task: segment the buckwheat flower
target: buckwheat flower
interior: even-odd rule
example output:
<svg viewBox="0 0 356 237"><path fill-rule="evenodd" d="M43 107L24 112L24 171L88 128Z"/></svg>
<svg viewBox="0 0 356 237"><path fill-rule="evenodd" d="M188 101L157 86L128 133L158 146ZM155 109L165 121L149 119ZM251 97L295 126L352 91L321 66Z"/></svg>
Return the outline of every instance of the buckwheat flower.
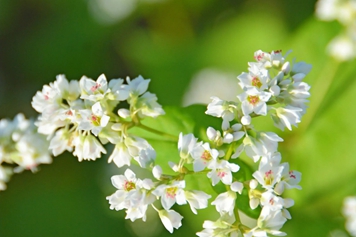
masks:
<svg viewBox="0 0 356 237"><path fill-rule="evenodd" d="M280 197L275 195L272 191L267 191L263 193L262 193L260 201L261 205L262 206L272 212L279 211L285 208L288 208L294 205L294 201L291 199L284 199Z"/></svg>
<svg viewBox="0 0 356 237"><path fill-rule="evenodd" d="M105 114L105 111L101 105L100 102L96 102L91 108L91 110L80 110L79 112L82 117L82 119L79 124L78 127L79 130L91 131L95 136L99 136L98 135L103 128L107 125L110 119L110 117Z"/></svg>
<svg viewBox="0 0 356 237"><path fill-rule="evenodd" d="M158 213L161 220L166 229L171 233L173 233L174 228L177 229L182 225L181 220L184 218L179 213L173 210L168 210L162 209L164 210L159 210Z"/></svg>
<svg viewBox="0 0 356 237"><path fill-rule="evenodd" d="M217 97L211 97L212 101L212 102L208 104L206 114L216 117L221 117L223 120L223 127L228 127L228 123L234 119L237 112L237 104L234 102L224 101Z"/></svg>
<svg viewBox="0 0 356 237"><path fill-rule="evenodd" d="M155 196L161 197L161 203L164 209L168 210L176 203L179 205L186 204L186 199L184 191L185 185L185 181L183 180L181 181L175 181L171 184L164 184L160 185L153 191L152 192Z"/></svg>
<svg viewBox="0 0 356 237"><path fill-rule="evenodd" d="M283 215L284 214L280 211L271 212L270 210L266 208L267 209L262 208L260 216L257 221L257 225L259 230L277 236L283 236L287 235L283 232L279 231L287 220Z"/></svg>
<svg viewBox="0 0 356 237"><path fill-rule="evenodd" d="M140 118L148 117L152 117L154 118L160 115L164 115L165 113L162 107L158 102L157 104L157 97L156 95L149 92L147 92L137 99L137 102L135 106L137 109L138 114Z"/></svg>
<svg viewBox="0 0 356 237"><path fill-rule="evenodd" d="M180 157L183 159L188 159L191 155L191 153L195 147L197 143L197 138L195 138L193 134L190 133L190 134L183 135L183 133L180 133L179 136L178 145L178 149L180 153Z"/></svg>
<svg viewBox="0 0 356 237"><path fill-rule="evenodd" d="M230 127L231 128L226 129L223 133L223 142L229 144L232 142L239 140L245 135L245 132L243 131L241 131L242 125L238 123L235 124Z"/></svg>
<svg viewBox="0 0 356 237"><path fill-rule="evenodd" d="M106 151L99 141L93 136L89 134L90 135L82 135L82 134L78 136L73 140L73 143L75 147L73 154L75 156L77 156L79 161L86 160L96 160L96 159L101 157L101 153L107 154L106 153Z"/></svg>
<svg viewBox="0 0 356 237"><path fill-rule="evenodd" d="M306 103L309 102L307 99L310 95L309 91L310 87L307 83L303 82L297 82L293 83L289 80L285 80L282 86L283 86L281 94L278 97L285 101L283 103L288 104L294 107L300 108L303 110L299 113L302 115L305 114L307 108Z"/></svg>
<svg viewBox="0 0 356 237"><path fill-rule="evenodd" d="M268 75L268 71L259 67L255 64L251 63L249 63L249 73L244 72L237 77L240 81L239 84L243 89L246 88L246 89L255 88L260 91L267 89L268 85L267 86Z"/></svg>
<svg viewBox="0 0 356 237"><path fill-rule="evenodd" d="M237 164L231 163L225 160L221 160L217 161L214 161L209 164L208 168L212 170L206 175L212 180L212 185L214 186L221 180L224 184L229 185L232 183L232 172L237 172L240 168Z"/></svg>
<svg viewBox="0 0 356 237"><path fill-rule="evenodd" d="M58 130L57 130L55 134L51 140L50 141L49 148L54 156L58 156L58 155L63 153L66 150L70 152L72 152L73 149L72 140L74 136L68 129L63 128Z"/></svg>
<svg viewBox="0 0 356 237"><path fill-rule="evenodd" d="M150 84L150 79L145 79L140 75L132 80L131 81L129 77L126 78L126 80L128 84L128 89L130 94L129 102L131 105L131 100L130 98L136 98L146 92L148 88L149 82Z"/></svg>
<svg viewBox="0 0 356 237"><path fill-rule="evenodd" d="M193 191L184 191L184 194L187 201L190 206L191 209L194 214L198 214L197 213L196 209L203 209L207 207L208 205L208 199L211 198L211 195L206 194L205 192L196 190L191 190Z"/></svg>
<svg viewBox="0 0 356 237"><path fill-rule="evenodd" d="M109 81L108 87L110 90L110 91L106 96L109 100L122 101L126 100L128 98L129 94L128 86L123 84L124 80L122 79L113 79Z"/></svg>
<svg viewBox="0 0 356 237"><path fill-rule="evenodd" d="M93 80L84 76L80 79L79 83L81 90L81 99L84 99L96 102L103 99L105 96L105 94L109 92L107 80L104 74L101 74L96 81Z"/></svg>
<svg viewBox="0 0 356 237"><path fill-rule="evenodd" d="M124 166L125 165L131 166L130 165L132 157L126 144L122 141L116 144L114 149L108 160L109 163L113 161L119 168Z"/></svg>
<svg viewBox="0 0 356 237"><path fill-rule="evenodd" d="M270 53L264 52L260 50L259 50L254 53L254 57L257 62L263 67L267 69L269 69L273 67L277 68L281 68L284 65L285 59L290 52L289 50L283 57L281 50L277 50L273 51Z"/></svg>
<svg viewBox="0 0 356 237"><path fill-rule="evenodd" d="M49 107L59 108L59 100L61 99L61 95L59 94L55 84L53 82L48 85L44 85L42 89L42 91L37 91L35 95L32 99L31 105L37 112L41 113Z"/></svg>
<svg viewBox="0 0 356 237"><path fill-rule="evenodd" d="M254 162L257 162L260 158L262 156L268 156L269 153L273 153L272 154L276 152L278 147L278 142L280 142L284 140L281 138L276 134L272 132L258 132L255 138L251 136L246 136L243 141L243 148L248 156L252 158L253 158Z"/></svg>
<svg viewBox="0 0 356 237"><path fill-rule="evenodd" d="M244 115L249 115L254 112L256 114L263 115L264 117L267 113L267 107L266 103L270 98L272 93L261 91L256 90L258 89L252 88L248 90L237 96L237 98L242 102L241 107Z"/></svg>
<svg viewBox="0 0 356 237"><path fill-rule="evenodd" d="M142 168L147 168L150 164L154 163L156 157L156 153L152 146L144 139L139 137L133 136L129 136L125 138L125 144L128 148L130 154L139 164Z"/></svg>
<svg viewBox="0 0 356 237"><path fill-rule="evenodd" d="M221 146L223 143L223 139L220 131L216 130L212 127L208 127L206 133L207 136L209 140L213 142L216 146Z"/></svg>
<svg viewBox="0 0 356 237"><path fill-rule="evenodd" d="M281 178L279 182L277 184L274 190L279 195L283 193L285 189L288 189L295 188L300 190L301 189L301 185L300 187L299 183L301 179L301 173L297 171L291 170L289 170L289 165L288 163L284 163L280 166L284 168L283 169L281 174Z"/></svg>
<svg viewBox="0 0 356 237"><path fill-rule="evenodd" d="M272 108L272 111L271 116L274 122L275 126L283 131L286 126L289 130L292 130L292 125L296 127L297 127L298 122L299 124L301 120L301 112L304 111L300 108L295 107L288 105L284 108L282 107L276 108Z"/></svg>
<svg viewBox="0 0 356 237"><path fill-rule="evenodd" d="M210 163L214 160L216 160L219 155L219 151L215 149L211 149L209 143L198 143L194 148L191 153L191 155L193 159L193 171L198 172L203 170L210 165Z"/></svg>
<svg viewBox="0 0 356 237"><path fill-rule="evenodd" d="M271 166L270 162L265 164L261 163L258 170L254 172L252 176L262 185L262 187L268 190L273 190L274 187L276 183L278 183L281 179L281 175L284 167L282 166Z"/></svg>
<svg viewBox="0 0 356 237"><path fill-rule="evenodd" d="M203 226L204 230L195 234L200 237L210 237L214 236L219 237L238 237L240 232L237 227L233 226L233 224L235 221L235 217L233 214L232 216L225 214L224 214L216 221L204 221Z"/></svg>
<svg viewBox="0 0 356 237"><path fill-rule="evenodd" d="M235 207L236 193L232 191L228 191L218 195L216 199L210 204L215 205L217 211L222 215L226 213L228 213L230 216L234 214L233 213Z"/></svg>

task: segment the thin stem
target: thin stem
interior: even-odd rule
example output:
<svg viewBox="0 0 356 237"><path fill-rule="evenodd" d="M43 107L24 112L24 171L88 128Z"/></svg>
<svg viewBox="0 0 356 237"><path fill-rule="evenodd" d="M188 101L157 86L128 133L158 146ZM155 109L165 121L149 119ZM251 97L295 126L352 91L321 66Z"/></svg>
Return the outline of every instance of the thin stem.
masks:
<svg viewBox="0 0 356 237"><path fill-rule="evenodd" d="M136 126L141 128L145 130L156 134L159 135L163 136L172 141L177 142L178 140L178 138L176 136L162 132L158 130L148 127L140 123L136 125Z"/></svg>
<svg viewBox="0 0 356 237"><path fill-rule="evenodd" d="M312 122L315 118L320 107L333 81L335 75L340 64L340 63L334 60L330 57L325 65L324 69L320 74L315 83L313 86L315 93L317 90L317 96L314 96L314 98L313 103L310 104L310 108L308 108L308 112L305 116L298 131L302 135L308 128Z"/></svg>

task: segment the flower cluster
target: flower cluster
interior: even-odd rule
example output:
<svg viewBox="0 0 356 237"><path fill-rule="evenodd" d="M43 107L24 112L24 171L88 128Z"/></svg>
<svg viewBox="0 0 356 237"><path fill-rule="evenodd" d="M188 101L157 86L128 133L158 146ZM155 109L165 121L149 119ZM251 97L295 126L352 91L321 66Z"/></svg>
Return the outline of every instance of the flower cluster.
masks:
<svg viewBox="0 0 356 237"><path fill-rule="evenodd" d="M49 148L55 157L67 150L77 156L79 161L86 160L94 160L101 157L102 153L107 154L103 144L110 143L116 146L109 158L109 162L113 161L119 167L130 164L132 158L144 168L154 161L156 153L146 140L129 134L127 130L134 126L141 126L140 121L146 117L156 117L165 113L157 101L157 96L147 91L150 80L140 76L132 80L128 77L125 84L123 79L112 79L109 83L103 74L95 81L84 76L79 81L73 80L69 82L64 75L58 75L54 82L44 86L42 90L37 92L32 101L33 108L41 114L37 120L38 132L47 135L50 141ZM120 103L125 101L129 106L118 107Z"/></svg>
<svg viewBox="0 0 356 237"><path fill-rule="evenodd" d="M50 154L48 151L48 143L45 136L37 133L37 128L34 124L34 120L27 120L23 114L18 114L13 120L5 119L0 120L0 190L6 189L6 183L13 172L17 173L26 170L36 171L38 165L43 163L46 164L51 163L52 159Z"/></svg>
<svg viewBox="0 0 356 237"><path fill-rule="evenodd" d="M354 196L349 196L344 199L343 212L343 213L346 218L346 226L345 224L346 229L349 233L352 236L356 236L356 197Z"/></svg>
<svg viewBox="0 0 356 237"><path fill-rule="evenodd" d="M256 62L249 63L249 72L241 74L238 78L243 93L237 95L238 101L225 101L216 97L212 97L212 101L207 107L206 114L222 118L221 131L209 126L206 131L207 141L200 141L193 133L186 134L180 133L178 143L179 163L169 162L175 175L163 174L161 167L157 165L151 170L155 180L148 178L142 180L138 179L131 169L127 169L124 175L119 175L112 177L112 183L118 190L108 198L111 209L120 210L125 209L127 214L125 218L133 220L139 218L146 219L146 212L149 204L157 211L166 229L171 232L182 225L181 221L183 217L171 207L175 204L181 205L189 204L193 213L197 213L196 209L206 208L211 195L199 190L187 190L185 177L189 175L204 174L213 187L223 186L226 191L219 191L217 197L211 202L221 217L216 221L204 221L204 230L196 234L201 237L216 236L266 236L270 233L274 235L285 235L280 230L286 221L291 218L287 209L294 204L294 200L281 197L285 189L295 188L300 189L299 182L302 176L298 171L289 170L289 163L281 163L281 155L277 150L279 142L283 141L278 135L272 132L257 131L252 124L252 117L271 115L275 126L283 130L286 126L290 130L299 123L306 110L306 103L309 96L309 85L302 81L312 67L304 62L288 62L279 50L269 53L257 51L255 55ZM249 227L241 223L238 212L240 204L237 199L238 195L242 195L245 189L251 209L261 208L256 227ZM249 178L243 178L239 173L242 160L241 155L243 151L256 163L260 162L258 168ZM158 204L162 209L157 208Z"/></svg>
<svg viewBox="0 0 356 237"><path fill-rule="evenodd" d="M210 204L214 206L219 216L218 220L204 222L202 231L196 234L201 237L216 236L249 236L285 235L280 229L291 216L287 209L294 204L294 200L282 197L284 190L293 188L300 189L299 182L302 176L299 172L290 170L288 163L282 163L281 155L278 151L278 143L284 141L276 133L256 130L251 119L260 116L271 116L275 126L282 130L286 128L290 130L299 123L306 111L310 86L302 81L311 69L310 65L303 62L287 61L281 51L265 52L260 50L254 53L255 62L248 63L248 70L237 77L242 93L238 94L235 101L226 101L217 97L212 97L212 102L208 104L205 114L223 119L219 130L209 125L202 137L197 134L189 133L170 134L142 124L141 121L147 117L155 118L165 113L154 94L147 91L150 80L140 76L134 79L113 79L108 82L103 74L95 81L84 76L79 80L68 81L64 75L58 75L55 81L46 86L33 97L32 107L41 114L36 122L39 133L44 134L48 142L41 143L43 152L49 149L55 157L67 150L80 160L95 160L106 153L105 144L112 144L113 150L108 159L119 167L137 164L137 168L126 168L124 174L114 175L111 179L113 185L117 190L107 198L112 210L126 210L126 219L133 221L139 219L146 220L148 207L156 210L165 228L171 233L182 225L183 216L174 209L174 205L189 205L193 213L197 215L197 210L207 208L211 197L216 196ZM159 164L155 164L156 154L160 147L153 148L149 141L135 133L134 127L169 138L170 142L178 140L176 155L171 161L165 159L172 169L164 172ZM21 143L23 136L36 145L35 139L16 131L26 127L21 116L17 118L14 126L8 126L5 120L0 126L5 128L3 138L11 135L19 151L30 149L27 143ZM37 152L35 158L36 162L28 162L32 153L21 155L21 159L8 158L4 155L13 153L1 152L0 162L12 160L21 167L33 169L37 163L44 163L50 161L50 154ZM246 212L249 205L258 224L252 227L245 225L239 216L239 212ZM200 186L189 183L189 180L206 181L217 192L214 194L200 190ZM148 169L152 174L142 180L133 170ZM4 171L0 168L0 186L7 178ZM1 151L14 149L4 146ZM253 163L254 172L247 163Z"/></svg>
<svg viewBox="0 0 356 237"><path fill-rule="evenodd" d="M356 57L356 22L355 18L356 14L356 5L355 1L351 0L318 0L316 7L316 16L320 19L326 21L338 20L344 27L344 31L337 36L329 43L328 47L328 51L332 56L341 61L345 61L353 59Z"/></svg>
<svg viewBox="0 0 356 237"><path fill-rule="evenodd" d="M243 92L237 96L239 102L225 101L216 97L212 97L212 101L208 106L207 114L222 118L222 132L212 129L208 129L208 138L213 141L216 152L220 158L217 163L221 164L217 169L206 162L208 168L213 169L208 174L218 170L218 177L229 177L229 181L223 183L230 186L227 192L220 194L212 203L221 216L216 222L208 221L203 224L204 230L197 234L202 237L215 235L234 236L241 234L245 236L265 236L269 233L276 235L285 235L280 230L286 221L291 218L287 209L294 204L293 200L281 198L281 195L285 189L295 188L300 189L299 182L302 176L298 171L289 170L289 163L281 163L281 155L277 150L279 142L283 141L278 135L272 132L257 131L251 123L253 117L271 115L275 126L282 130L286 127L290 130L299 123L306 110L306 103L309 96L309 85L302 81L312 67L304 62L288 62L279 50L269 53L258 51L254 54L256 62L249 62L249 73L243 73L237 77ZM237 172L238 168L232 168L228 160L239 158L243 150L255 163L259 162L258 169L252 174L253 178L249 180L243 180L248 192L251 208L254 209L260 206L261 210L256 227L250 228L237 221L236 201L236 191L241 193L242 186L234 177L231 182L231 172ZM228 143L228 150L224 149Z"/></svg>

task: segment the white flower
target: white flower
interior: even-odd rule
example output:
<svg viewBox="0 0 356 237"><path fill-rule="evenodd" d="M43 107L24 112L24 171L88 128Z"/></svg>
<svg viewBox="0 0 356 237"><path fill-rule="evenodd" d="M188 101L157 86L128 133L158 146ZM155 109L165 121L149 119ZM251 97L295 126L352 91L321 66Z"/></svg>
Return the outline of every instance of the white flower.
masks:
<svg viewBox="0 0 356 237"><path fill-rule="evenodd" d="M163 209L163 210L158 211L160 219L167 230L171 233L173 233L174 228L177 229L182 225L181 220L184 218L179 213L173 210L167 210Z"/></svg>
<svg viewBox="0 0 356 237"><path fill-rule="evenodd" d="M284 236L287 235L283 232L279 231L287 220L283 215L284 214L280 211L271 212L268 208L262 208L260 216L258 219L257 226L258 226L260 230L264 231L273 235L280 236Z"/></svg>
<svg viewBox="0 0 356 237"><path fill-rule="evenodd" d="M283 139L281 138L276 134L272 132L261 132L257 133L256 138L255 138L251 136L246 136L243 141L243 145L246 153L249 157L253 158L254 162L257 162L260 158L262 156L268 156L269 153L273 154L277 151L278 143L279 142L283 141Z"/></svg>
<svg viewBox="0 0 356 237"><path fill-rule="evenodd" d="M229 128L225 130L224 129L223 136L223 142L229 144L234 141L236 141L242 138L245 134L245 132L241 131L242 125L238 123L236 123Z"/></svg>
<svg viewBox="0 0 356 237"><path fill-rule="evenodd" d="M235 117L235 113L237 113L237 104L234 102L224 101L217 97L211 97L212 101L212 102L208 104L206 114L216 117L221 117L223 120L223 128L228 127L228 123L234 119Z"/></svg>
<svg viewBox="0 0 356 237"><path fill-rule="evenodd" d="M196 209L203 209L207 207L208 205L208 199L211 198L211 195L209 195L202 191L192 190L194 191L184 191L185 197L190 206L191 209L194 214L198 214L197 213Z"/></svg>
<svg viewBox="0 0 356 237"><path fill-rule="evenodd" d="M243 89L246 88L246 89L255 88L260 91L262 91L266 89L267 88L268 72L266 69L258 67L258 65L257 64L249 63L249 73L244 72L237 77L240 81L239 84Z"/></svg>
<svg viewBox="0 0 356 237"><path fill-rule="evenodd" d="M142 218L144 222L146 219L146 212L148 204L150 204L155 201L155 197L147 192L147 191L151 190L154 186L151 180L143 180L137 179L135 174L131 169L127 169L123 175L116 175L111 178L113 186L118 189L115 193L107 197L110 205L110 209L120 210L125 209L127 214L125 218L134 221L137 219Z"/></svg>
<svg viewBox="0 0 356 237"><path fill-rule="evenodd" d="M128 87L127 85L123 85L123 79L113 79L109 81L108 89L109 87L110 89L110 94L107 95L107 98L111 100L122 101L126 100L128 98L129 94Z"/></svg>
<svg viewBox="0 0 356 237"><path fill-rule="evenodd" d="M157 103L157 99L156 95L149 92L147 92L140 97L139 97L135 106L138 113L139 117L143 118L146 116L150 117L154 117L154 118L160 115L164 115L165 113L161 105Z"/></svg>
<svg viewBox="0 0 356 237"><path fill-rule="evenodd" d="M105 114L105 111L101 105L100 102L96 102L92 107L91 110L80 110L79 112L82 117L82 119L79 123L78 128L80 130L91 131L95 136L99 136L98 135L103 128L107 125L110 119L110 117Z"/></svg>
<svg viewBox="0 0 356 237"><path fill-rule="evenodd" d="M248 115L254 112L255 114L264 115L264 117L267 113L267 107L266 103L269 99L271 97L271 93L262 91L258 91L257 89L253 88L252 88L248 90L237 96L237 98L242 102L241 107L244 115Z"/></svg>
<svg viewBox="0 0 356 237"><path fill-rule="evenodd" d="M198 172L203 170L207 167L208 167L210 163L214 160L216 160L219 154L219 152L215 149L211 149L209 143L203 143L205 144L197 143L195 147L191 153L191 155L194 159L193 164L193 168L195 172Z"/></svg>
<svg viewBox="0 0 356 237"><path fill-rule="evenodd" d="M104 74L101 74L96 81L93 80L84 76L80 79L79 83L81 90L81 97L79 98L85 99L96 102L105 98L106 93L110 92L110 90L108 90L108 85L107 80Z"/></svg>
<svg viewBox="0 0 356 237"><path fill-rule="evenodd" d="M279 182L277 184L274 191L278 194L281 195L283 192L285 188L290 189L292 188L301 189L301 187L299 184L299 183L301 179L301 173L297 171L291 170L289 170L289 165L288 163L284 163L280 166L284 168L283 169L281 174L281 178Z"/></svg>
<svg viewBox="0 0 356 237"><path fill-rule="evenodd" d="M283 170L283 166L273 166L272 167L270 163L260 163L259 169L252 174L254 175L252 175L265 189L269 190L273 190L275 184L281 180L281 175Z"/></svg>
<svg viewBox="0 0 356 237"><path fill-rule="evenodd" d="M292 130L292 125L297 127L297 125L302 120L300 120L302 115L300 114L304 111L300 108L299 108L287 105L285 108L281 107L277 108L273 108L273 112L271 116L274 122L274 125L283 131L286 126L289 130Z"/></svg>
<svg viewBox="0 0 356 237"><path fill-rule="evenodd" d="M218 161L214 161L209 164L208 168L212 169L211 170L207 175L212 181L212 185L214 186L221 180L224 184L229 185L232 183L232 172L237 172L240 168L237 164L231 163L225 160L222 160Z"/></svg>
<svg viewBox="0 0 356 237"><path fill-rule="evenodd" d="M75 149L73 153L74 156L77 156L79 161L86 160L96 160L96 159L101 157L101 153L107 154L106 153L106 151L99 141L93 136L91 135L78 135L73 141L73 143L75 147Z"/></svg>
<svg viewBox="0 0 356 237"><path fill-rule="evenodd" d="M157 196L161 197L161 201L162 205L165 210L169 210L176 202L179 205L186 204L186 198L184 192L185 185L185 181L181 181L175 181L171 184L169 185L163 184L157 187L152 193Z"/></svg>
<svg viewBox="0 0 356 237"><path fill-rule="evenodd" d="M72 152L73 148L71 141L71 139L73 139L74 134L73 134L66 129L62 128L57 131L53 137L50 142L49 148L52 152L54 156L57 156L62 153L66 150L70 152Z"/></svg>
<svg viewBox="0 0 356 237"><path fill-rule="evenodd" d="M228 191L218 195L217 197L211 204L216 206L216 210L222 215L227 212L230 216L234 214L233 213L235 207L236 193L232 191Z"/></svg>
<svg viewBox="0 0 356 237"><path fill-rule="evenodd" d="M109 162L113 161L119 167L126 165L130 165L131 160L132 158L138 162L140 166L144 168L148 167L152 163L153 163L156 157L156 152L148 142L144 139L139 137L133 136L127 136L126 138L122 138L123 140L119 141L116 145L113 152L109 158Z"/></svg>
<svg viewBox="0 0 356 237"><path fill-rule="evenodd" d="M136 98L146 92L148 88L149 82L150 84L150 79L144 79L141 75L131 81L129 77L126 78L126 80L128 84L128 89L130 93L130 97L132 98ZM132 99L129 99L129 104L131 100Z"/></svg>
<svg viewBox="0 0 356 237"><path fill-rule="evenodd" d="M186 159L190 157L191 155L191 153L195 147L197 142L197 138L195 138L193 134L189 134L183 135L183 133L180 133L179 136L178 145L178 149L180 153L180 157L183 159Z"/></svg>
<svg viewBox="0 0 356 237"><path fill-rule="evenodd" d="M204 221L203 226L204 230L200 232L197 232L197 236L202 237L238 237L240 232L237 227L236 227L232 224L235 222L235 218L233 214L232 216L225 214L223 214L218 220L214 222L212 221Z"/></svg>

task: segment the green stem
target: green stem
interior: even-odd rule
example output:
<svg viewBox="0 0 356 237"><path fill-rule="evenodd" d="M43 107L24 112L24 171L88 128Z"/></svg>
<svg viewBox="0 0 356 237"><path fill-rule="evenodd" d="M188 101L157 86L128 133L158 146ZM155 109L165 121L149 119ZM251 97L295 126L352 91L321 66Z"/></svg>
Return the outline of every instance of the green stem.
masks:
<svg viewBox="0 0 356 237"><path fill-rule="evenodd" d="M138 124L136 124L136 126L141 128L147 131L154 133L158 135L160 135L172 141L177 142L178 142L178 140L177 136L176 136L162 132L158 130L148 127L140 123Z"/></svg>
<svg viewBox="0 0 356 237"><path fill-rule="evenodd" d="M304 117L300 127L298 130L299 133L302 134L308 129L310 125L317 115L317 113L332 83L340 63L334 60L330 57L325 65L324 69L321 72L314 85L313 86L314 90L313 91L317 96L313 95L313 100L308 109L308 111Z"/></svg>

